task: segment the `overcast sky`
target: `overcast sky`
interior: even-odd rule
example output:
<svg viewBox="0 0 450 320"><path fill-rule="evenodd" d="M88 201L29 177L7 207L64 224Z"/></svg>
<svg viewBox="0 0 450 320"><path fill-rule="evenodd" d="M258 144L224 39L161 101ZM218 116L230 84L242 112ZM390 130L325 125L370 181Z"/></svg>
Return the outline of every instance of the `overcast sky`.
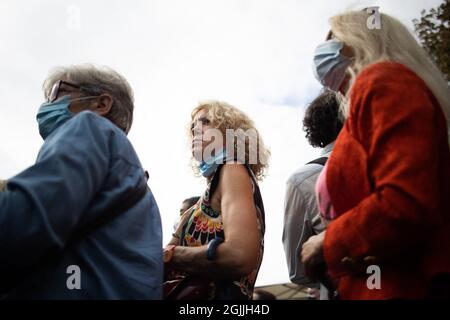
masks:
<svg viewBox="0 0 450 320"><path fill-rule="evenodd" d="M285 183L291 173L304 164L318 156L320 151L309 146L300 127L304 109L321 90L311 71L312 54L316 45L323 41L329 29L328 17L350 8L359 9L369 6L380 6L381 11L397 17L412 30L412 19L420 17L421 10L439 6L441 0L340 1L260 0L131 0L38 1L1 0L0 5L0 134L2 141L0 148L0 178L9 178L33 164L42 143L35 118L36 112L43 99L41 86L50 69L55 66L87 62L111 66L128 79L135 92L135 120L129 136L144 166L150 173L149 184L157 200L162 216L165 243L169 240L181 201L188 197L202 194L206 181L194 177L189 166L189 144L185 134L191 111L199 101L206 99L224 100L246 112L255 122L272 154L269 176L260 184L266 210L267 231L265 241L265 254L257 285L264 285L289 281L281 239Z"/></svg>

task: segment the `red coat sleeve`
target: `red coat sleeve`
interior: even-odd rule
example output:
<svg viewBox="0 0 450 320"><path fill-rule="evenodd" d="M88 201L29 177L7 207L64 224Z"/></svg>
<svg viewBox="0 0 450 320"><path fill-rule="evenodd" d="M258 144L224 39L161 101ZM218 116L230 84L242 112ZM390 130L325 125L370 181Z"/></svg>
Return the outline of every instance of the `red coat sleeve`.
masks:
<svg viewBox="0 0 450 320"><path fill-rule="evenodd" d="M324 254L332 277L348 272L341 260L345 257L360 260L368 256L374 256L383 261L403 252L409 248L419 248L425 241L433 225L439 223L443 213L438 211L439 197L439 157L438 140L447 138L442 132L443 114L438 104L421 79L404 67L393 64L382 64L376 67L370 67L358 77L352 90L350 115L345 130L366 150L367 172L354 172L363 179L367 179L371 190L368 196L359 200L329 225L324 242ZM333 202L339 202L339 192L352 193L352 190L338 190L333 179L333 173L331 169L327 173L327 182ZM345 166L345 159L334 158L332 153L330 161L337 165ZM337 142L334 153L339 146Z"/></svg>

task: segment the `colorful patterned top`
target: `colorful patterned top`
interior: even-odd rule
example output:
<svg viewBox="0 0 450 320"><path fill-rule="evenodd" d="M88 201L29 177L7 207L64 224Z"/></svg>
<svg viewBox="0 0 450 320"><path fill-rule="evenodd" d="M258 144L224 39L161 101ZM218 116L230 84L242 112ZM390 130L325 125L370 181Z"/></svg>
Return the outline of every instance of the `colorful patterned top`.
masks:
<svg viewBox="0 0 450 320"><path fill-rule="evenodd" d="M180 240L180 245L187 246L200 246L205 245L213 239L219 237L226 240L225 231L223 227L222 214L211 207L210 200L213 193L218 184L221 169L224 165L220 165L216 170L203 195L196 204L185 213L189 216L183 226L179 229L179 234L175 234ZM228 281L228 287L234 287L233 292L239 292L240 297L233 296L233 299L252 299L254 286L263 255L265 226L264 209L262 200L256 180L251 170L246 167L252 179L253 191L255 205L257 212L258 227L260 236L260 255L258 266L249 274L233 281ZM218 287L223 286L223 281L213 283ZM221 299L216 296L211 299Z"/></svg>

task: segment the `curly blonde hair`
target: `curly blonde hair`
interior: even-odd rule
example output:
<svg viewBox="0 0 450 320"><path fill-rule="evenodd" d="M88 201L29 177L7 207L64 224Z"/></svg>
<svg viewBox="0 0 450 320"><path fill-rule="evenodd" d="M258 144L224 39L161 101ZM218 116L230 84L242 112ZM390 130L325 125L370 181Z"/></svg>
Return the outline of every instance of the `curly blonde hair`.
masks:
<svg viewBox="0 0 450 320"><path fill-rule="evenodd" d="M245 159L239 159L247 165L260 182L267 174L268 164L270 156L270 152L265 145L259 132L256 128L252 120L242 111L228 103L214 100L209 100L200 102L197 107L195 107L191 113L191 120L188 126L188 134L191 139L193 138L192 123L197 113L203 110L207 112L208 118L213 128L220 130L224 137L227 135L227 130L233 130L233 132L247 132L251 131L257 143L253 144L250 139L247 139L246 134L242 135L234 136L233 147L234 145L234 154L239 154L238 147L240 144L245 143ZM192 156L192 166L195 173L199 175L198 162ZM251 161L256 157L256 161Z"/></svg>

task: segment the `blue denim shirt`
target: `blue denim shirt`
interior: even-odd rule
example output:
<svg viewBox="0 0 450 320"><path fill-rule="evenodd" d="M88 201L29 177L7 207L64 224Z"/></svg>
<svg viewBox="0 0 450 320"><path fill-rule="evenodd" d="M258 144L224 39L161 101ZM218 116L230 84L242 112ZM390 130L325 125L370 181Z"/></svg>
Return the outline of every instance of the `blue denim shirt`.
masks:
<svg viewBox="0 0 450 320"><path fill-rule="evenodd" d="M36 267L42 257L62 249L74 229L102 214L120 195L141 183L145 177L143 168L127 136L117 127L108 120L86 110L75 116L59 127L45 140L34 165L9 180L7 191L0 193L0 283L12 276L20 278L20 285L14 289L8 298L53 299L160 299L162 294L163 263L162 258L162 233L159 209L150 190L138 203L64 252L57 260L48 265ZM74 272L67 269L74 265L79 267L80 289L72 289Z"/></svg>

